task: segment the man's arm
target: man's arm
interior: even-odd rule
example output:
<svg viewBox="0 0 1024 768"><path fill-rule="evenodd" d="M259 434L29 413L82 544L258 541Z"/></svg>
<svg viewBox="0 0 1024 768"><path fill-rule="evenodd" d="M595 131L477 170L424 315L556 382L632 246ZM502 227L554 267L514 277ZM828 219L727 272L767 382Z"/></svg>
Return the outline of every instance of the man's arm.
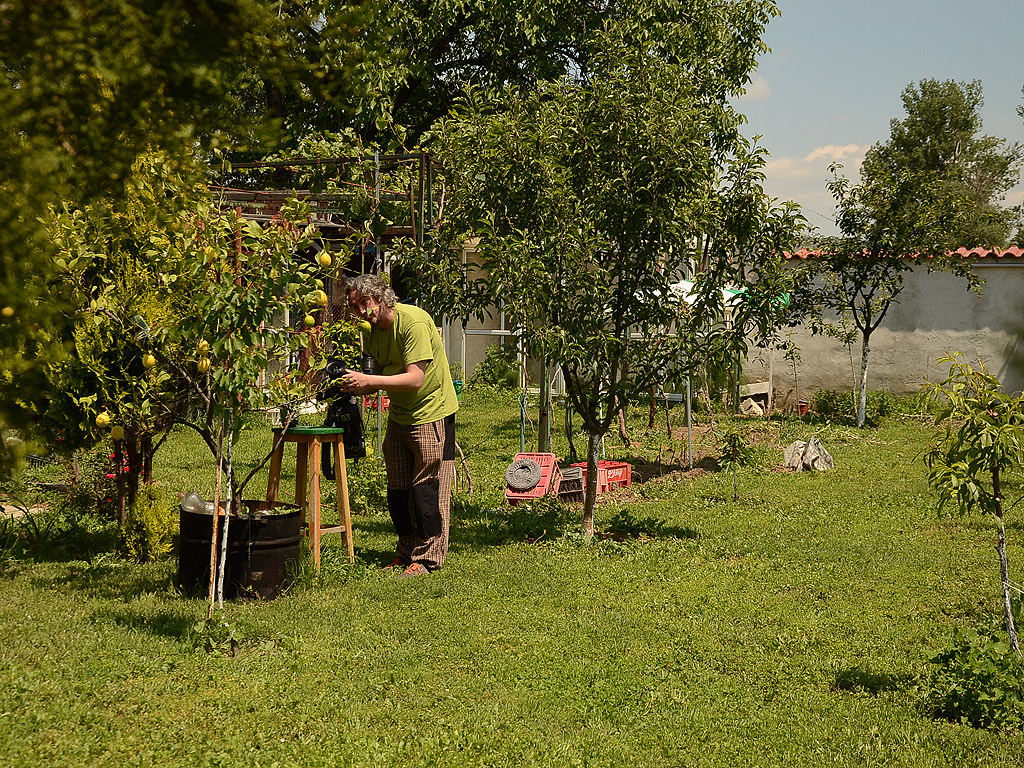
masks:
<svg viewBox="0 0 1024 768"><path fill-rule="evenodd" d="M381 389L391 392L415 392L422 386L428 361L424 360L406 365L404 372L390 375L370 375L349 369L339 382L343 391L361 395L370 394Z"/></svg>

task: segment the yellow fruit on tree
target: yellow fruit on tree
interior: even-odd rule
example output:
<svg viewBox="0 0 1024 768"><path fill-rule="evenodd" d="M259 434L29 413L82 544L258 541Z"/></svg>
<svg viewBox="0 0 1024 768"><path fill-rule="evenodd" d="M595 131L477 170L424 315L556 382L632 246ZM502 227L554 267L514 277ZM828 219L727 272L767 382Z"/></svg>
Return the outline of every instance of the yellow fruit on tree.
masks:
<svg viewBox="0 0 1024 768"><path fill-rule="evenodd" d="M0 315L6 318L12 317L15 312L14 308L10 306L4 306L0 311Z"/></svg>
<svg viewBox="0 0 1024 768"><path fill-rule="evenodd" d="M95 419L95 423L97 427L102 429L108 427L111 422L111 416L106 412L100 412Z"/></svg>
<svg viewBox="0 0 1024 768"><path fill-rule="evenodd" d="M313 327L316 323L314 316L310 314L308 314L304 317L303 322L306 327Z"/></svg>
<svg viewBox="0 0 1024 768"><path fill-rule="evenodd" d="M315 303L320 306L326 306L328 299L327 294L322 290L316 290L315 293Z"/></svg>
<svg viewBox="0 0 1024 768"><path fill-rule="evenodd" d="M125 435L124 429L120 425L116 425L111 428L111 438L116 441L122 440Z"/></svg>
<svg viewBox="0 0 1024 768"><path fill-rule="evenodd" d="M361 320L357 322L357 325L362 332L366 333L371 331L371 326L369 322L365 320Z"/></svg>
<svg viewBox="0 0 1024 768"><path fill-rule="evenodd" d="M148 353L143 356L142 361L145 368L149 369L154 367L158 363L156 358L152 353Z"/></svg>
<svg viewBox="0 0 1024 768"><path fill-rule="evenodd" d="M210 343L204 339L199 341L197 345L197 349L200 354L205 355L209 353L210 349Z"/></svg>
<svg viewBox="0 0 1024 768"><path fill-rule="evenodd" d="M322 268L327 268L331 266L332 260L331 256L327 252L322 252L318 257L318 262Z"/></svg>
<svg viewBox="0 0 1024 768"><path fill-rule="evenodd" d="M204 374L209 370L211 366L211 360L207 357L203 357L198 360L197 364L197 368L199 372Z"/></svg>

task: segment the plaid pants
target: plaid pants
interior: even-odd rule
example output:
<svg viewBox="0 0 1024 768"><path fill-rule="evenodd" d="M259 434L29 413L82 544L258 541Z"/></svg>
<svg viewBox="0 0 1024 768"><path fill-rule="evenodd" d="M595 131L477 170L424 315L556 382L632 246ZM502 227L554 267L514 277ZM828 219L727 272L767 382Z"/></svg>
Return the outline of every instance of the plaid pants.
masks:
<svg viewBox="0 0 1024 768"><path fill-rule="evenodd" d="M453 415L425 425L407 426L388 421L383 447L388 483L388 508L398 536L397 555L404 563L419 563L432 571L442 567L447 554L449 538L450 502L455 466L455 427Z"/></svg>

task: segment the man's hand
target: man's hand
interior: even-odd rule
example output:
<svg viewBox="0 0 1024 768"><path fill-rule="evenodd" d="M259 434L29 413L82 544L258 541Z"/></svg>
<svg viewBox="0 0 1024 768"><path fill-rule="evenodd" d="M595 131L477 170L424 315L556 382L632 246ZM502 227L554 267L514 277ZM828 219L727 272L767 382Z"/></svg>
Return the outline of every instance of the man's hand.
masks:
<svg viewBox="0 0 1024 768"><path fill-rule="evenodd" d="M342 391L358 394L366 394L373 391L370 386L369 375L347 368L345 373L340 379L338 383Z"/></svg>
<svg viewBox="0 0 1024 768"><path fill-rule="evenodd" d="M349 369L338 381L338 385L343 391L363 395L372 393L382 389L392 392L414 392L422 386L428 361L420 361L406 365L404 372L390 375L369 375Z"/></svg>

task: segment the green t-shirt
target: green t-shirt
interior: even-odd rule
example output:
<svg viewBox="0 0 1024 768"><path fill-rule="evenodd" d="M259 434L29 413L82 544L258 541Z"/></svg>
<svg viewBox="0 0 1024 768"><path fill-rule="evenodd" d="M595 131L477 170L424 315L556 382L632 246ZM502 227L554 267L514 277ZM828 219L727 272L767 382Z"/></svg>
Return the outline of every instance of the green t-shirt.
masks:
<svg viewBox="0 0 1024 768"><path fill-rule="evenodd" d="M383 375L391 375L404 372L408 364L427 361L423 384L414 392L388 392L390 400L389 417L399 424L414 426L430 423L444 418L458 411L458 402L440 335L431 317L419 307L399 303L395 306L392 323L385 331L373 326L366 342L365 351L375 358Z"/></svg>

